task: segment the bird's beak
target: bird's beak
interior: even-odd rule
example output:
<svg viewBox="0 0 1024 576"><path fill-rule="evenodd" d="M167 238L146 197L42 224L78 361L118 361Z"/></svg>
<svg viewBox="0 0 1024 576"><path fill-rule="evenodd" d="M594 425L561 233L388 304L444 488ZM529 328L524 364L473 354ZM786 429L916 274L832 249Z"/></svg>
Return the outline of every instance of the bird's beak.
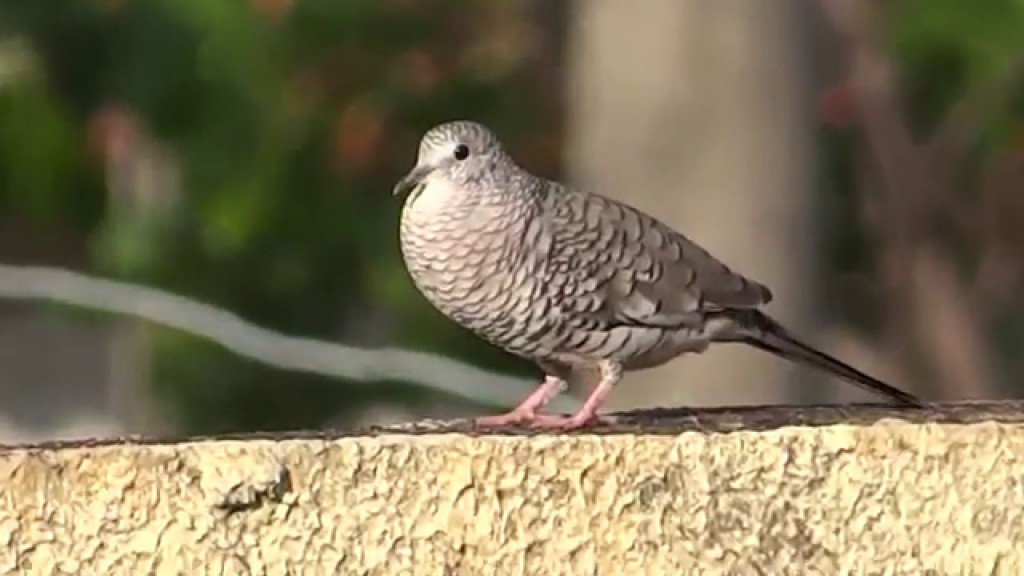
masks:
<svg viewBox="0 0 1024 576"><path fill-rule="evenodd" d="M393 190L393 195L396 196L403 194L413 189L423 181L435 169L429 165L417 165L396 184Z"/></svg>

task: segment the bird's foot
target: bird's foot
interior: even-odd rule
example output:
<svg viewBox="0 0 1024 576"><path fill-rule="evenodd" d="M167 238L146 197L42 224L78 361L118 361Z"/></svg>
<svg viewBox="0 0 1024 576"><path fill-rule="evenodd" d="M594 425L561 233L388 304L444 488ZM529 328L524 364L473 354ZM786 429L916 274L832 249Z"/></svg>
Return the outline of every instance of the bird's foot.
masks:
<svg viewBox="0 0 1024 576"><path fill-rule="evenodd" d="M504 414L479 417L474 422L479 427L501 427L519 425L531 428L555 431L567 431L579 429L591 424L600 423L611 423L614 419L593 414L558 415L514 410Z"/></svg>
<svg viewBox="0 0 1024 576"><path fill-rule="evenodd" d="M535 411L519 409L516 409L506 413L479 417L474 420L474 424L478 427L502 427L518 425L530 425L540 417Z"/></svg>
<svg viewBox="0 0 1024 576"><path fill-rule="evenodd" d="M566 383L562 378L546 375L541 383L520 405L508 412L503 414L479 417L474 422L477 427L503 427L517 425L530 425L537 421L545 418L537 413L539 409L543 408L547 403L565 389Z"/></svg>
<svg viewBox="0 0 1024 576"><path fill-rule="evenodd" d="M570 431L580 429L597 420L596 415L588 418L578 414L573 416L557 415L545 415L543 419L535 424L534 427L555 431Z"/></svg>

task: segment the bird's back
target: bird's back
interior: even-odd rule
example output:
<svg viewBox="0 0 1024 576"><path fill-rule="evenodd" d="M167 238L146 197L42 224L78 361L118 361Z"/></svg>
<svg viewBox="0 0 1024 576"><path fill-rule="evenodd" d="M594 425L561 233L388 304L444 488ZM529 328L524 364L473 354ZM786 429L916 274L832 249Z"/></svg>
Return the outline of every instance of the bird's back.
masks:
<svg viewBox="0 0 1024 576"><path fill-rule="evenodd" d="M583 192L549 181L544 199L546 224L553 238L548 257L553 268L563 271L564 279L552 278L558 282L567 282L566 289L578 296L601 301L601 312L608 322L668 327L687 323L694 314L711 310L756 308L770 301L773 296L765 286L733 271L694 242L649 214L622 202L600 195Z"/></svg>
<svg viewBox="0 0 1024 576"><path fill-rule="evenodd" d="M700 349L706 345L704 327L709 311L756 308L772 299L767 288L736 273L681 234L636 208L603 196L590 194L539 178L530 201L536 203L521 242L516 245L520 257L514 264L524 304L514 310L494 310L495 314L521 319L513 342L495 342L534 357L560 359L571 364L589 358L615 358L627 365L656 365L689 348Z"/></svg>

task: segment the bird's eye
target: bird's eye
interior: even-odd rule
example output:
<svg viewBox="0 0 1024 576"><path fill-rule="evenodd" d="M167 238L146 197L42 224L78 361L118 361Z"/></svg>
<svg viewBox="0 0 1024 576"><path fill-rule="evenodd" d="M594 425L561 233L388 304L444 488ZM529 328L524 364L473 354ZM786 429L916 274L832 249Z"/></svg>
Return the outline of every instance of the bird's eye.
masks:
<svg viewBox="0 0 1024 576"><path fill-rule="evenodd" d="M454 151L454 157L460 161L466 159L469 155L469 148L464 144L459 144Z"/></svg>

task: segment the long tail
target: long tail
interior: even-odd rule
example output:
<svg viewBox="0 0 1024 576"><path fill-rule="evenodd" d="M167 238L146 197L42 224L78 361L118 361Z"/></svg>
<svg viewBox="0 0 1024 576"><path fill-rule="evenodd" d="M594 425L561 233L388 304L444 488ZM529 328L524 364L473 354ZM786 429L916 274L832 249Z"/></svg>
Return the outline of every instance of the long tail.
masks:
<svg viewBox="0 0 1024 576"><path fill-rule="evenodd" d="M924 403L914 396L868 375L829 355L817 350L793 337L777 322L762 312L755 312L753 319L755 325L744 332L740 341L788 360L809 365L833 374L851 383L871 392L882 395L899 404L922 407Z"/></svg>

